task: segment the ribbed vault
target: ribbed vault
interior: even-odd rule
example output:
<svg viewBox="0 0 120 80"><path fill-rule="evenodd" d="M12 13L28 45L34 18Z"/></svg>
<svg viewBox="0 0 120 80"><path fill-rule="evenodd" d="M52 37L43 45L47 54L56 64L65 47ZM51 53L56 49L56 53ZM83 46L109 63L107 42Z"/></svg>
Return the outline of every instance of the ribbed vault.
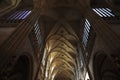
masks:
<svg viewBox="0 0 120 80"><path fill-rule="evenodd" d="M41 25L42 32L41 32L44 36L45 43L45 47L43 59L43 65L45 66L44 73L44 80L77 80L78 76L78 48L79 41L80 27L80 21L82 16L81 15L81 9L80 5L83 3L79 1L81 0L50 0L52 1L46 0L42 0L41 5L41 16L39 20L39 21Z"/></svg>
<svg viewBox="0 0 120 80"><path fill-rule="evenodd" d="M53 28L50 33L47 37L46 40L46 52L47 50L45 57L46 55L46 70L45 74L48 80L57 80L61 79L66 80L74 80L76 73L75 73L77 68L76 59L76 54L78 53L77 50L77 46L74 44L78 44L74 42L78 42L78 38L76 34L73 30L72 27L67 25L68 23L57 22L55 26Z"/></svg>

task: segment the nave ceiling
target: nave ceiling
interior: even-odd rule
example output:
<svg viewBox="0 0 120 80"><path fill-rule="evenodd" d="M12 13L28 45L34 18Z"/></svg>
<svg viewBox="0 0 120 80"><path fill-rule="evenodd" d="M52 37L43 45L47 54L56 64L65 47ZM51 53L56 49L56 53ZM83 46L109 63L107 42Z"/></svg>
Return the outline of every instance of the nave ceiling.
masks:
<svg viewBox="0 0 120 80"><path fill-rule="evenodd" d="M78 61L77 63L78 55L79 51L78 51L81 39L81 34L83 30L82 24L80 24L84 22L85 17L83 17L86 10L85 10L90 4L90 2L86 0L41 0L40 12L41 10L39 21L40 28L43 39L45 42L45 52L44 56L45 64L45 76L46 80L60 80L58 79L67 80L75 80L75 78L77 77ZM36 2L38 1L36 0L20 0L21 2L21 9L23 5L24 8L25 7L34 6L30 3ZM93 4L93 2L96 4L100 2L101 4L105 2L104 1L98 0L90 0ZM29 4L25 5L23 4L27 3ZM9 0L12 1L14 0ZM36 4L38 3L34 3Z"/></svg>
<svg viewBox="0 0 120 80"><path fill-rule="evenodd" d="M80 21L81 21L83 17L79 14L81 14L80 10L78 6L79 6L79 0L51 0L49 3L48 0L44 0L41 7L41 16L39 20L41 28L42 28L41 30L43 31L42 34L44 37L45 42L46 42L44 59L45 61L46 68L45 73L45 79L48 80L61 80L59 79L66 80L73 80L76 78L78 66L77 64L78 50L80 31Z"/></svg>

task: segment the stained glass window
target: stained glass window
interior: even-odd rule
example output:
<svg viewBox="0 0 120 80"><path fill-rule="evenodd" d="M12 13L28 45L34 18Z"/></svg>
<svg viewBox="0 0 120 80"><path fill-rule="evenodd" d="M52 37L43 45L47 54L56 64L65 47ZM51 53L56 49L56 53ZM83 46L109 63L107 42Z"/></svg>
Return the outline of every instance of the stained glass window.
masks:
<svg viewBox="0 0 120 80"><path fill-rule="evenodd" d="M100 17L114 17L115 16L111 9L107 8L93 8L92 10L97 13Z"/></svg>
<svg viewBox="0 0 120 80"><path fill-rule="evenodd" d="M91 26L88 20L86 19L85 18L85 23L83 35L83 42L85 46L87 45L89 34L90 30L90 26Z"/></svg>
<svg viewBox="0 0 120 80"><path fill-rule="evenodd" d="M38 21L37 21L34 26L34 30L38 44L39 46L41 42L40 30L39 26Z"/></svg>
<svg viewBox="0 0 120 80"><path fill-rule="evenodd" d="M17 11L15 12L6 19L8 20L22 20L26 18L31 12L31 10L25 10L23 11Z"/></svg>

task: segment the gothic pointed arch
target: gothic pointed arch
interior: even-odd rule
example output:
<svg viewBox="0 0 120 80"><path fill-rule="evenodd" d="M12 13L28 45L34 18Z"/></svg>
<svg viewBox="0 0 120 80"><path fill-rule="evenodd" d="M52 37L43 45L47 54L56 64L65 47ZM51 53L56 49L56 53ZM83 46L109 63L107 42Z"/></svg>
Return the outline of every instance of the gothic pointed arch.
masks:
<svg viewBox="0 0 120 80"><path fill-rule="evenodd" d="M119 75L120 75L119 69L117 68L115 63L113 59L111 59L104 51L100 51L96 53L94 57L93 64L94 74L95 80L119 80L120 79Z"/></svg>
<svg viewBox="0 0 120 80"><path fill-rule="evenodd" d="M26 53L24 53L17 55L11 55L13 56L9 57L9 61L7 62L6 63L4 66L3 70L1 70L0 75L0 79L3 80L7 80L5 79L10 80L32 80L33 70L33 61L32 56L28 53L24 52Z"/></svg>

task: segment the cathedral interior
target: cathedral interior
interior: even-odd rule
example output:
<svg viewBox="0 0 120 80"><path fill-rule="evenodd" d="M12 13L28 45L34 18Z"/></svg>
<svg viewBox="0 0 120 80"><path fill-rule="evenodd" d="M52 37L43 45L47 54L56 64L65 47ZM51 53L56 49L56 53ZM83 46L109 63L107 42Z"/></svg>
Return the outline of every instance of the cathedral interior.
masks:
<svg viewBox="0 0 120 80"><path fill-rule="evenodd" d="M120 80L120 0L0 0L0 80Z"/></svg>

